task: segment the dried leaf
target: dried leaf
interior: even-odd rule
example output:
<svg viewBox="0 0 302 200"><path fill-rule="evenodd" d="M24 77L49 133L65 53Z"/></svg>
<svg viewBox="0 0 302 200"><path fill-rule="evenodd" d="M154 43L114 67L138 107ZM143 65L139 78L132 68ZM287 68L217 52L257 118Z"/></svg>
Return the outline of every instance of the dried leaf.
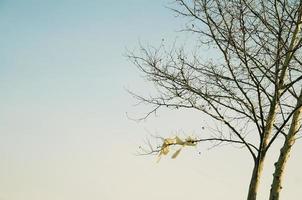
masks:
<svg viewBox="0 0 302 200"><path fill-rule="evenodd" d="M161 159L161 155L159 155L156 162L158 163Z"/></svg>
<svg viewBox="0 0 302 200"><path fill-rule="evenodd" d="M186 140L184 145L189 146L196 146L197 144L198 143L194 142L196 140L194 140L190 137L189 136Z"/></svg>
<svg viewBox="0 0 302 200"><path fill-rule="evenodd" d="M179 154L182 148L178 149L171 157L173 159L175 159Z"/></svg>
<svg viewBox="0 0 302 200"><path fill-rule="evenodd" d="M164 146L161 150L161 151L163 155L167 155L169 152L169 147L167 145L165 148Z"/></svg>
<svg viewBox="0 0 302 200"><path fill-rule="evenodd" d="M175 143L175 139L170 138L166 138L164 141L164 144L168 145L173 144Z"/></svg>
<svg viewBox="0 0 302 200"><path fill-rule="evenodd" d="M181 145L185 144L184 143L183 139L182 141L177 135L175 138L175 143Z"/></svg>

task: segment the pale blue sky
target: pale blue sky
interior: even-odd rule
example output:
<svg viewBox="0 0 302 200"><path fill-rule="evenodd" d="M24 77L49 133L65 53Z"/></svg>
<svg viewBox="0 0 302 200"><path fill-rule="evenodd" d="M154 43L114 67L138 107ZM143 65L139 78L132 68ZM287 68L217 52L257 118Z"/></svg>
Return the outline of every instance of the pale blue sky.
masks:
<svg viewBox="0 0 302 200"><path fill-rule="evenodd" d="M155 164L156 157L138 157L133 154L149 133L169 135L178 131L199 134L200 128L206 121L200 114L188 112L162 111L159 117L151 117L147 122L137 123L127 119L125 112L135 115L145 111L146 107L132 107L135 102L124 89L129 88L143 92L146 83L140 78L136 68L125 58L126 48L132 49L138 46L139 41L152 44L160 44L162 37L168 42L173 42L183 24L166 7L170 1L130 0L125 1L95 0L86 1L80 0L0 0L0 153L0 200L96 200L181 199L193 200L198 199L218 200L224 198L239 200L245 197L252 161L245 157L246 151L227 147L223 147L206 152L200 156L197 151L207 149L203 147L185 152L175 161L163 159L159 164ZM296 195L301 194L302 176L296 173L301 167L301 158L293 155L290 164L291 175L287 180L289 186L284 191L284 199L298 199ZM265 179L263 200L265 198L271 174L269 168Z"/></svg>

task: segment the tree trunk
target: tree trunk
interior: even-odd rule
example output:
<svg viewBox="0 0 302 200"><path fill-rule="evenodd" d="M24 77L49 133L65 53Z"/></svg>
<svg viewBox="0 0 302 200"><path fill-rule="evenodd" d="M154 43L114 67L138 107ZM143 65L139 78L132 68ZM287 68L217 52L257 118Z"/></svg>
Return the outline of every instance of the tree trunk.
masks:
<svg viewBox="0 0 302 200"><path fill-rule="evenodd" d="M255 163L255 164L252 175L250 182L248 194L248 196L247 200L256 200L257 196L258 189L259 187L260 179L263 169L264 159L261 159L259 162Z"/></svg>
<svg viewBox="0 0 302 200"><path fill-rule="evenodd" d="M273 182L271 186L270 196L269 200L279 200L280 190L281 192L282 186L282 178L283 180L285 166L290 155L291 148L295 141L295 137L297 132L300 128L301 121L300 121L302 109L301 105L302 103L302 89L301 89L299 98L298 98L296 107L297 109L294 113L291 124L289 132L286 137L285 141L282 148L281 147L280 154L278 160L275 164L275 171L273 175ZM302 23L302 6L301 1L298 10L299 14L297 20L297 24L293 33L293 34L289 49L291 50L295 48L298 41L298 36L301 30ZM289 51L285 60L284 69L288 68L293 52ZM285 71L286 70L282 71L281 76L285 76Z"/></svg>
<svg viewBox="0 0 302 200"><path fill-rule="evenodd" d="M282 187L282 183L284 175L284 170L287 162L289 158L291 149L293 144L294 144L296 138L296 134L299 130L301 125L302 109L302 89L296 107L298 108L294 113L291 124L289 132L286 138L283 146L280 151L280 154L278 160L275 164L275 171L273 175L273 182L271 186L270 196L269 200L279 200L280 194Z"/></svg>
<svg viewBox="0 0 302 200"><path fill-rule="evenodd" d="M277 109L278 109L278 104L280 93L281 92L277 91L273 100L268 117L267 118L267 123L265 127L264 133L263 133L257 158L255 159L255 163L252 175L250 182L247 200L256 200L257 196L258 188L260 183L260 179L262 174L264 163L266 153L266 149L268 144L269 138L272 132L273 126L275 122Z"/></svg>

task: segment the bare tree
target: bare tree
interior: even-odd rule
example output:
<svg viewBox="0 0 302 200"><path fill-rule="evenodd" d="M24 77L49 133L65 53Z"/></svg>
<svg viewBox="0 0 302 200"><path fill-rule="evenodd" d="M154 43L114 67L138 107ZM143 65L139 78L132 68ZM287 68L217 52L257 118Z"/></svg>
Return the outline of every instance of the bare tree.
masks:
<svg viewBox="0 0 302 200"><path fill-rule="evenodd" d="M272 186L271 187L270 196L270 200L276 200L280 199L280 192L282 188L281 184L283 179L285 167L288 159L289 158L291 149L294 143L297 138L297 134L301 127L302 107L302 90L301 90L294 113L292 119L291 123L290 128L287 135L286 135L284 143L280 151L280 154L278 159L276 163L275 164L275 169Z"/></svg>
<svg viewBox="0 0 302 200"><path fill-rule="evenodd" d="M162 107L195 109L207 115L229 129L229 132L221 131L211 137L189 141L193 143L212 141L241 144L246 148L254 162L247 200L256 200L264 162L267 153L278 136L284 136L284 145L281 151L280 157L276 164L270 200L278 200L281 187L281 182L285 164L300 127L302 93L300 94L302 77L301 46L302 41L300 23L301 25L302 1L266 0L176 0L176 9L172 9L179 15L188 18L188 23L184 30L195 33L198 37L197 43L213 49L215 56L206 60L199 55L199 51L188 55L183 48L174 47L167 49L162 45L157 48L141 46L140 53L130 53L129 57L132 61L143 73L148 80L154 83L159 92L156 96L146 97L132 94L139 100L155 106L146 117L155 112ZM171 142L165 141L163 146L152 151L159 152L170 145L182 144L175 140ZM295 106L291 104L297 102Z"/></svg>

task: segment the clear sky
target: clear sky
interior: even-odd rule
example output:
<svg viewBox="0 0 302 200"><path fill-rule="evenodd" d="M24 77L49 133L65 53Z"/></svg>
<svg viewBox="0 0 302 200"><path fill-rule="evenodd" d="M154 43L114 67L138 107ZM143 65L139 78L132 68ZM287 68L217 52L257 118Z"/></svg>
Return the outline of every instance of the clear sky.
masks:
<svg viewBox="0 0 302 200"><path fill-rule="evenodd" d="M149 134L168 135L176 133L188 133L201 134L201 127L208 121L202 115L188 111L170 111L164 110L156 117L152 117L146 122L137 123L127 118L126 113L137 115L147 111L146 107L134 107L135 102L125 90L126 87L137 91L144 91L146 85L135 68L125 57L126 48L135 49L140 41L152 44L158 44L162 38L173 43L183 23L166 7L170 1L132 0L86 0L0 0L0 200L142 200L166 199L181 200L185 199L192 200L203 199L212 200L229 199L240 200L245 198L251 170L251 160L246 151L229 146L225 146L208 151L202 146L184 151L177 160L163 159L157 165L155 157L150 156L142 157L133 155ZM301 155L301 142L297 142L289 164L283 198L294 200L302 197ZM267 167L262 188L261 199L266 199L271 178L271 167ZM271 154L272 159L277 155Z"/></svg>

